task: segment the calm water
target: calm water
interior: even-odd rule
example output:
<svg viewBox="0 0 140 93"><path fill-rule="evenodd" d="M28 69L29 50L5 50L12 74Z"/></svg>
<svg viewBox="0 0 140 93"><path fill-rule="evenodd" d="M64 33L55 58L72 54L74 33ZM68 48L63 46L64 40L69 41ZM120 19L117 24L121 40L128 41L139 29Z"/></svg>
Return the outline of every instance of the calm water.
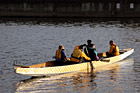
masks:
<svg viewBox="0 0 140 93"><path fill-rule="evenodd" d="M87 22L89 21L69 21L69 20L61 22L57 20L52 22L50 21L43 21L45 20L29 21L8 21L0 20L0 65L0 93L16 93L14 92L21 93L54 93L58 92L65 93L72 93L70 92L77 93L140 93L140 54L139 56L140 50L140 23L135 23L131 21L127 23L119 21L99 21L97 22L93 21ZM113 40L117 43L120 49L127 48L134 48L135 52L131 56L126 59L122 61L108 66L103 68L99 68L91 72L86 70L73 73L65 74L42 78L30 79L30 77L15 74L13 68L12 64L14 59L17 59L18 64L26 65L30 65L47 61L52 60L56 50L59 44L63 44L65 47L65 52L69 58L74 48L77 45L86 43L87 39L91 39L96 46L98 52L105 52L109 50L109 46L108 41Z"/></svg>

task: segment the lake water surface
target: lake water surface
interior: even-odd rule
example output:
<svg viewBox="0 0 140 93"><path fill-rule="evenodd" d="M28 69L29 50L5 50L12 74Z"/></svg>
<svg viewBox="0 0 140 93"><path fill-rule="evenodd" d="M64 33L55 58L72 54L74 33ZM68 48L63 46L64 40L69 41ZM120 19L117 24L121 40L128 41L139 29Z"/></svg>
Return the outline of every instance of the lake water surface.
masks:
<svg viewBox="0 0 140 93"><path fill-rule="evenodd" d="M0 93L54 93L58 92L63 93L72 93L70 92L77 93L140 93L140 54L139 56L140 50L140 23L131 21L127 23L119 21L73 21L69 20L61 22L59 20L47 21L46 19L40 20L21 21L17 20L7 21L1 19L0 22L0 65ZM93 72L85 70L77 72L40 78L30 79L31 77L26 76L18 75L14 73L13 64L13 60L16 59L19 64L26 65L30 65L48 61L54 59L52 58L55 54L55 52L59 45L59 44L63 44L65 48L65 52L69 58L75 46L81 44L85 44L88 39L91 39L95 45L98 52L105 52L109 50L109 46L108 42L113 39L117 45L118 45L120 49L129 48L134 48L135 52L129 57L121 61L111 65L96 69Z"/></svg>

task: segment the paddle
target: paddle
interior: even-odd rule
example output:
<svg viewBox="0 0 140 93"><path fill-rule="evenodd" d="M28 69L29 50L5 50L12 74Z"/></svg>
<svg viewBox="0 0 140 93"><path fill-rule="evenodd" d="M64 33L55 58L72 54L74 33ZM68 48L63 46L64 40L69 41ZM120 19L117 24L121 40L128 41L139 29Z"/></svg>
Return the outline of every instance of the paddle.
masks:
<svg viewBox="0 0 140 93"><path fill-rule="evenodd" d="M19 66L25 68L31 68L28 66L18 65L17 62L17 60L14 60L13 66Z"/></svg>
<svg viewBox="0 0 140 93"><path fill-rule="evenodd" d="M16 64L13 64L13 66L18 66L24 68L31 68L29 66L25 66Z"/></svg>
<svg viewBox="0 0 140 93"><path fill-rule="evenodd" d="M90 59L90 64L92 71L94 68L94 67L91 60Z"/></svg>
<svg viewBox="0 0 140 93"><path fill-rule="evenodd" d="M103 57L102 56L99 60L102 62L110 62L109 58L108 60Z"/></svg>

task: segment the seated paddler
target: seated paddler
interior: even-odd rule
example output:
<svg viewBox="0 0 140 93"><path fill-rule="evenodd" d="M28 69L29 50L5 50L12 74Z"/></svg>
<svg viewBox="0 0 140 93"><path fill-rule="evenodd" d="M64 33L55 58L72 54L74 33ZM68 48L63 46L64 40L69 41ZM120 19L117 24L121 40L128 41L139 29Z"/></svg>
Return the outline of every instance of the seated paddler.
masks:
<svg viewBox="0 0 140 93"><path fill-rule="evenodd" d="M64 50L64 46L63 45L59 45L58 50L57 48L55 59L56 57L56 61L63 62L65 62L69 60L69 58L67 58L65 53Z"/></svg>
<svg viewBox="0 0 140 93"><path fill-rule="evenodd" d="M111 57L116 56L120 54L119 51L119 46L118 48L117 44L113 43L115 42L111 40L109 43L110 47L110 50L107 52L106 53L107 57Z"/></svg>
<svg viewBox="0 0 140 93"><path fill-rule="evenodd" d="M80 46L84 46L83 47L87 45L85 44L81 45L79 45L74 48L73 52L78 49L79 49Z"/></svg>
<svg viewBox="0 0 140 93"><path fill-rule="evenodd" d="M91 59L91 61L98 61L99 59L98 55L97 54L96 49L94 44L90 44L89 49L89 56Z"/></svg>
<svg viewBox="0 0 140 93"><path fill-rule="evenodd" d="M71 56L70 61L75 62L79 62L90 61L90 59L83 51L83 45L81 45L77 48L75 48Z"/></svg>

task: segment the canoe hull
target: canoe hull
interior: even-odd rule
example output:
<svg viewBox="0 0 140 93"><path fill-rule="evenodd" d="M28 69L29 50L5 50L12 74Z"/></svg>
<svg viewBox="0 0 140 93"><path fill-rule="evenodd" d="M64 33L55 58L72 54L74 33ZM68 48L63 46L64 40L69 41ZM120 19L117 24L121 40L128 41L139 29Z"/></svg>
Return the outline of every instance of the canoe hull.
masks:
<svg viewBox="0 0 140 93"><path fill-rule="evenodd" d="M91 68L90 63L91 62L83 62L85 63L74 64L61 66L57 66L51 67L52 66L48 67L44 67L40 68L33 66L35 65L28 67L30 68L25 68L19 67L15 68L17 74L19 74L31 76L44 76L48 75L59 74L73 72L82 70L87 69L87 70ZM134 51L134 49L132 49L128 48L130 49L126 49L122 50L125 51L123 54L116 56L108 58L106 58L102 61L92 61L92 63L94 67L95 68L103 66L114 63L115 62L122 60L133 53ZM109 62L108 62L105 60L109 60ZM47 63L42 63L43 65Z"/></svg>

